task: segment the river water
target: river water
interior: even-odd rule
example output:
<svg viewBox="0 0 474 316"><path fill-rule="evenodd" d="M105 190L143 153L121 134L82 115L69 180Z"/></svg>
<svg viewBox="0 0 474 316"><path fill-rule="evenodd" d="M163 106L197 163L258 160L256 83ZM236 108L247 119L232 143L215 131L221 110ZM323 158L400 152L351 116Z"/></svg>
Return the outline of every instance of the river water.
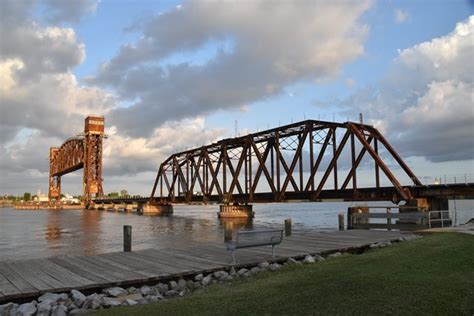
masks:
<svg viewBox="0 0 474 316"><path fill-rule="evenodd" d="M123 246L123 225L131 225L133 230L133 249L180 247L194 243L221 242L224 238L224 223L217 218L218 205L194 205L190 206L176 205L172 216L143 216L132 213L113 212L89 210L65 210L61 211L35 210L14 210L10 208L0 208L0 261L9 260L38 258L69 254L85 254L90 255L108 252L121 251ZM324 230L336 230L338 223L337 215L341 213L345 214L349 206L362 205L393 205L389 202L357 203L335 202L331 203L302 203L254 204L256 216L251 222L234 221L234 228L283 227L284 218L292 218L293 230L305 229ZM458 223L463 223L474 217L474 201L459 201L450 201L451 216L454 220L454 208Z"/></svg>

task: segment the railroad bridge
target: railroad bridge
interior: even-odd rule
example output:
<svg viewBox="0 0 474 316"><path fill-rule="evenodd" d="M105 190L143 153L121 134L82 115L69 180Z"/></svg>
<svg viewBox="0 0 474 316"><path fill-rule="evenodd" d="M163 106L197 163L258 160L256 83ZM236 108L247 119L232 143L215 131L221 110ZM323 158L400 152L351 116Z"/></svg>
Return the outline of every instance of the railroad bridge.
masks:
<svg viewBox="0 0 474 316"><path fill-rule="evenodd" d="M134 199L126 198L104 198L102 183L102 144L105 137L104 118L99 116L88 116L85 120L84 133L69 139L59 147L50 147L49 199L52 204L58 203L61 191L61 176L83 168L83 203L85 207L92 208L102 205L120 205L128 210L134 202L142 212L167 213L172 212L172 205L178 203L220 203L220 216L225 217L253 216L252 203L300 201L391 201L397 204L403 201L407 204L433 210L448 209L448 198L474 197L474 183L439 185L423 185L383 135L374 126L352 122L342 123L308 120L238 137L226 139L204 146L173 154L160 164L152 189L150 197Z"/></svg>
<svg viewBox="0 0 474 316"><path fill-rule="evenodd" d="M55 203L59 202L61 193L61 177L66 174L70 173L82 168L83 170L83 203L86 205L90 204L93 198L103 196L102 177L102 147L104 136L104 117L96 116L88 116L85 120L84 132L77 136L67 140L59 147L51 147L49 154L50 171L49 182L49 197L50 203Z"/></svg>
<svg viewBox="0 0 474 316"><path fill-rule="evenodd" d="M163 213L172 212L172 203L219 203L221 217L253 216L252 203L284 202L289 201L392 201L397 204L403 201L407 204L433 210L438 209L447 209L448 198L474 197L474 187L472 183L445 185L423 185L383 135L373 126L352 122L341 123L309 120L234 138L225 139L209 145L173 154L160 164L150 197L134 199L115 199L99 198L94 200L95 204L108 203L140 203L144 212Z"/></svg>

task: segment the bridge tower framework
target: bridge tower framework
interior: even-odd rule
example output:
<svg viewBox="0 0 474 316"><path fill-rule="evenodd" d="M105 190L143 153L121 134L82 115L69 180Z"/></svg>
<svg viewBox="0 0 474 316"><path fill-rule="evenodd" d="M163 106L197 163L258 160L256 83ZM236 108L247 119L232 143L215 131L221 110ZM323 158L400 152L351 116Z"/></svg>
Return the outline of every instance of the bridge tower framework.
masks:
<svg viewBox="0 0 474 316"><path fill-rule="evenodd" d="M49 193L49 198L51 202L59 201L61 193L61 177L66 174L82 168L84 169L82 190L83 194L83 201L84 205L90 204L93 198L103 196L102 159L102 154L103 140L105 136L104 129L104 118L99 116L88 116L85 120L85 125L84 132L77 137L68 139L61 147L51 147L49 156L50 164Z"/></svg>

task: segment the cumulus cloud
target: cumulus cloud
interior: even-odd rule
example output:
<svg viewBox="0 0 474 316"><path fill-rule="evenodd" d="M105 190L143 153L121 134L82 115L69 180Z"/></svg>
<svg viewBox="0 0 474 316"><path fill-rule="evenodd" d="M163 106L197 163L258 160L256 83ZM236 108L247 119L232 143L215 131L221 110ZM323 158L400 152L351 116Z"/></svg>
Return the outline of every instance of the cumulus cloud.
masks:
<svg viewBox="0 0 474 316"><path fill-rule="evenodd" d="M166 121L206 114L217 109L239 108L244 105L271 97L281 92L289 84L303 80L315 81L337 75L343 65L363 53L363 44L368 28L360 22L360 17L370 6L369 2L348 2L344 1L328 2L290 2L244 1L245 2L185 2L181 7L156 16L145 25L141 39L134 43L123 46L114 58L103 65L99 74L92 82L108 87L112 87L120 97L130 101L132 106L114 110L110 115L122 130L133 136L152 135L154 127ZM178 54L194 52L214 48L216 53L203 64L193 64L189 62L164 63ZM230 42L230 48L223 47Z"/></svg>
<svg viewBox="0 0 474 316"><path fill-rule="evenodd" d="M472 60L474 49L474 15L457 24L454 30L448 34L400 51L390 70L378 86L361 90L345 101L350 113L363 112L366 118L370 118L371 122L388 134L405 156L420 156L434 162L470 159L474 159L474 76L474 64Z"/></svg>
<svg viewBox="0 0 474 316"><path fill-rule="evenodd" d="M201 146L210 143L219 139L226 133L226 130L208 128L205 124L205 120L199 117L192 119L185 119L181 121L174 121L168 122L155 129L150 137L138 137L136 138L120 134L116 127L109 128L107 132L109 137L104 144L104 171L109 175L114 175L135 174L150 171L156 171L160 163L170 155L176 152L185 150L195 146Z"/></svg>
<svg viewBox="0 0 474 316"><path fill-rule="evenodd" d="M100 0L71 0L67 1L61 0L44 0L44 3L48 6L47 17L50 21L54 23L65 22L79 22L84 15L95 12L98 4Z"/></svg>

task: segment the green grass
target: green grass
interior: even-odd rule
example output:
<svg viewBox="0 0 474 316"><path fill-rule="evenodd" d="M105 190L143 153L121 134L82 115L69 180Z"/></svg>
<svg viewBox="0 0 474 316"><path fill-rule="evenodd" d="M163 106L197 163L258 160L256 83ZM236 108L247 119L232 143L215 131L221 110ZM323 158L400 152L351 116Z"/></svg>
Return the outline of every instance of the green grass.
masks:
<svg viewBox="0 0 474 316"><path fill-rule="evenodd" d="M236 281L229 287L214 285L204 292L179 299L174 299L161 303L101 310L93 315L266 315L385 315L389 314L404 315L471 315L474 311L474 236L452 233L444 233L427 236L414 241L397 244L391 247L367 252L361 255L347 255L311 265L289 266L277 272L262 274L245 281Z"/></svg>

